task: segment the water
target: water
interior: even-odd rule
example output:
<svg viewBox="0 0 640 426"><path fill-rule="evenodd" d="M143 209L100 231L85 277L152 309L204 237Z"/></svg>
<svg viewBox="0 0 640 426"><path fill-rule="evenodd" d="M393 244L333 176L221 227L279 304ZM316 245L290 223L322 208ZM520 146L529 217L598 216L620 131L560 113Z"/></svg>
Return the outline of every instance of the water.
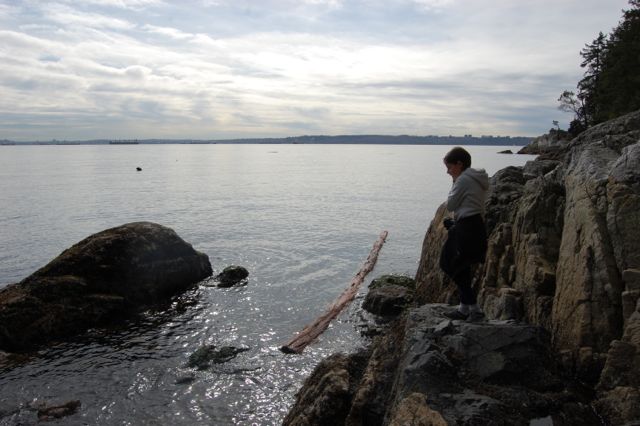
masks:
<svg viewBox="0 0 640 426"><path fill-rule="evenodd" d="M83 403L80 412L57 423L68 425L84 424L107 425L280 424L302 381L322 358L337 351L350 352L367 343L359 335L361 295L303 355L283 355L278 348L323 311L344 289L361 266L382 229L390 232L375 269L365 282L384 273L415 274L424 234L438 205L443 201L451 183L441 161L449 146L339 145L131 145L123 146L0 146L0 287L21 280L78 241L95 232L132 221L149 220L170 227L210 258L215 273L234 263L248 267L251 279L246 287L226 289L205 286L207 282L173 300L166 310L151 311L115 329L97 330L41 350L32 361L0 374L0 425L29 424L35 421L34 407L41 403L55 404L77 399ZM202 344L245 346L251 348L233 360L202 372L184 367L189 356ZM533 157L495 154L503 147L469 147L476 167L484 167L491 174L507 165L523 165Z"/></svg>

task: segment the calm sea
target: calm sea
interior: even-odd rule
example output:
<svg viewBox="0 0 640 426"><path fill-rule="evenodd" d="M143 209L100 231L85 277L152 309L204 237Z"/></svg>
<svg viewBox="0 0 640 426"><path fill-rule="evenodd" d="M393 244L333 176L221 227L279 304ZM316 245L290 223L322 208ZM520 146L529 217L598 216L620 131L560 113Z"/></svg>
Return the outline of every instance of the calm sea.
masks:
<svg viewBox="0 0 640 426"><path fill-rule="evenodd" d="M445 198L451 183L441 161L449 146L355 145L109 145L105 146L2 146L0 155L0 287L21 280L81 239L104 229L134 221L152 221L169 227L209 257L216 273L231 264L244 265L251 272L248 286L223 290L202 284L177 298L167 311L149 313L114 330L92 330L82 337L41 350L33 361L0 374L0 425L29 424L35 420L34 407L41 403L54 404L78 399L83 404L79 413L58 423L107 425L280 424L302 381L322 358L337 351L350 352L366 343L359 335L361 296L371 278L388 273L415 275L422 241L435 210ZM343 291L361 266L382 229L390 232L375 269L366 281L358 298L303 355L283 355L278 348L318 315ZM184 367L189 355L203 344L242 346L251 348L231 361L203 372ZM486 168L490 175L507 165L522 165L533 156L496 154L507 147L469 147L476 167Z"/></svg>

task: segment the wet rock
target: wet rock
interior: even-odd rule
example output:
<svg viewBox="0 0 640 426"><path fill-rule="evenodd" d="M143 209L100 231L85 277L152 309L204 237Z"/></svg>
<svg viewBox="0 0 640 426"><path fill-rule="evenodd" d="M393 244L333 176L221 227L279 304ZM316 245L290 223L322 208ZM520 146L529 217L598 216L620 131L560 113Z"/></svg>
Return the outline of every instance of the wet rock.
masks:
<svg viewBox="0 0 640 426"><path fill-rule="evenodd" d="M196 379L197 378L193 375L187 375L179 377L178 377L175 382L175 384L180 385L185 385L193 383Z"/></svg>
<svg viewBox="0 0 640 426"><path fill-rule="evenodd" d="M166 300L173 295L186 289L211 274L212 270L207 256L195 250L172 230L163 226L148 222L136 222L103 231L87 238L68 249L48 264L19 283L10 285L0 291L0 349L11 351L25 350L54 339L64 338L102 324L124 318L129 313L139 311L152 304Z"/></svg>
<svg viewBox="0 0 640 426"><path fill-rule="evenodd" d="M249 350L249 348L242 347L224 346L217 349L215 345L204 345L196 350L189 358L187 363L187 367L196 368L199 370L204 370L209 368L213 364L219 364L227 362L236 357L238 354Z"/></svg>
<svg viewBox="0 0 640 426"><path fill-rule="evenodd" d="M81 402L78 400L74 400L61 405L53 406L47 406L39 408L37 413L39 421L49 421L58 419L75 414L81 406Z"/></svg>
<svg viewBox="0 0 640 426"><path fill-rule="evenodd" d="M506 150L500 151L497 153L502 154L512 154L514 153L510 150L508 149Z"/></svg>
<svg viewBox="0 0 640 426"><path fill-rule="evenodd" d="M240 283L248 277L249 273L247 269L241 266L232 265L225 268L217 277L219 281L218 287L231 287Z"/></svg>
<svg viewBox="0 0 640 426"><path fill-rule="evenodd" d="M9 369L29 361L32 356L27 354L11 353L0 351L0 369Z"/></svg>

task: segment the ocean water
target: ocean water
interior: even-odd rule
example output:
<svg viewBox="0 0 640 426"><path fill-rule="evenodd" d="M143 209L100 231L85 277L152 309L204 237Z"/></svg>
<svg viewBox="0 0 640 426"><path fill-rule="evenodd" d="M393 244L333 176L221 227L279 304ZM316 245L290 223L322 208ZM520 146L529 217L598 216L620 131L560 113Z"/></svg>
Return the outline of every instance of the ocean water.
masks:
<svg viewBox="0 0 640 426"><path fill-rule="evenodd" d="M73 244L100 230L134 221L153 221L171 228L192 245L209 256L215 273L231 264L242 265L250 270L248 286L226 289L207 286L208 280L174 299L164 311L150 311L111 330L98 329L41 350L28 363L0 373L0 426L35 423L35 406L81 400L81 411L56 423L68 425L183 425L280 424L303 380L323 357L338 351L350 352L367 343L359 332L363 320L360 305L369 280L386 273L415 275L423 237L437 207L444 201L451 183L441 160L450 147L386 145L217 145L1 146L0 153L0 287L23 279ZM390 232L375 269L365 282L357 299L333 322L329 329L300 355L284 355L278 348L319 315L346 287L361 266L382 229ZM190 354L203 344L242 346L250 349L228 362L200 372L184 366ZM509 165L522 165L533 156L496 154L505 147L469 147L475 166L487 169L490 175Z"/></svg>

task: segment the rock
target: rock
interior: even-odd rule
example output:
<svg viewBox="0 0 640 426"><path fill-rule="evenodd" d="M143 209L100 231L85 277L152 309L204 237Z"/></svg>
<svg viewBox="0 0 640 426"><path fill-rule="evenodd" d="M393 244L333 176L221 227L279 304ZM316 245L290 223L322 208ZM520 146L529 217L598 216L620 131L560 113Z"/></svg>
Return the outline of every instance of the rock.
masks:
<svg viewBox="0 0 640 426"><path fill-rule="evenodd" d="M510 150L508 149L506 150L500 151L497 153L502 154L512 154L514 153Z"/></svg>
<svg viewBox="0 0 640 426"><path fill-rule="evenodd" d="M635 291L640 290L640 269L627 269L623 271L622 279L625 284L626 288L630 291Z"/></svg>
<svg viewBox="0 0 640 426"><path fill-rule="evenodd" d="M64 417L75 414L77 412L81 405L80 401L74 400L61 405L55 406L46 406L38 409L37 415L39 421L48 421Z"/></svg>
<svg viewBox="0 0 640 426"><path fill-rule="evenodd" d="M608 424L617 425L637 425L640 418L640 392L637 387L625 386L619 386L609 391L596 401L595 406L599 413L608 420Z"/></svg>
<svg viewBox="0 0 640 426"><path fill-rule="evenodd" d="M576 386L557 371L550 355L548 335L541 327L507 321L489 321L481 323L452 322L442 315L450 306L434 304L411 309L405 319L399 318L386 334L375 339L370 357L334 355L319 364L298 394L297 399L284 424L310 425L341 424L350 426L479 424L486 425L528 425L531 420L548 417L569 422L578 417L583 425L600 425L600 421L588 404L587 396L575 391Z"/></svg>
<svg viewBox="0 0 640 426"><path fill-rule="evenodd" d="M172 230L157 224L146 222L137 222L102 231L87 238L68 249L48 264L19 283L10 285L0 291L0 350L19 351L28 349L51 340L68 337L93 327L123 318L129 313L139 311L152 304L166 300L171 296L190 287L211 274L212 270L207 256L195 250Z"/></svg>
<svg viewBox="0 0 640 426"><path fill-rule="evenodd" d="M233 265L225 268L217 277L219 281L219 287L230 287L236 285L240 283L248 277L249 273L247 269L241 266L237 266Z"/></svg>
<svg viewBox="0 0 640 426"><path fill-rule="evenodd" d="M549 132L549 133L536 138L527 145L518 151L518 154L547 154L561 151L566 148L570 141L566 132L553 130Z"/></svg>
<svg viewBox="0 0 640 426"><path fill-rule="evenodd" d="M224 346L218 349L217 350L215 345L204 345L196 350L189 358L187 363L187 367L196 368L199 370L204 370L209 368L213 364L218 364L227 362L236 357L238 354L249 350L249 348L228 346Z"/></svg>
<svg viewBox="0 0 640 426"><path fill-rule="evenodd" d="M388 332L376 338L368 357L358 371L365 370L360 374L354 374L355 378L359 378L357 384L345 424L350 426L361 425L373 426L382 424L386 414L396 375L397 366L400 355L398 349L401 345L405 321L404 316L399 316L387 328Z"/></svg>
<svg viewBox="0 0 640 426"><path fill-rule="evenodd" d="M27 354L14 353L10 353L2 351L0 351L0 370L5 369L9 369L15 366L28 362L32 357L31 355Z"/></svg>
<svg viewBox="0 0 640 426"><path fill-rule="evenodd" d="M403 426L407 425L416 426L448 426L448 424L439 412L432 410L428 405L427 401L428 399L426 395L418 393L413 393L401 401L398 405L395 412L390 421L389 426Z"/></svg>
<svg viewBox="0 0 640 426"><path fill-rule="evenodd" d="M412 301L413 291L405 287L397 285L387 285L387 286L375 288L370 290L365 297L362 307L369 312L381 316L388 316L397 315Z"/></svg>
<svg viewBox="0 0 640 426"><path fill-rule="evenodd" d="M347 356L343 354L335 354L320 362L296 396L296 402L283 421L282 426L336 425L343 425L348 414L352 398L360 378L368 354L361 353L354 356Z"/></svg>
<svg viewBox="0 0 640 426"><path fill-rule="evenodd" d="M541 177L558 169L562 166L562 162L557 160L541 160L539 159L535 161L529 161L524 165L523 170L523 177L527 180L533 179L537 177Z"/></svg>
<svg viewBox="0 0 640 426"><path fill-rule="evenodd" d="M388 316L397 315L412 301L415 285L415 281L409 277L397 275L384 275L373 280L370 284L362 306L367 311L380 316Z"/></svg>
<svg viewBox="0 0 640 426"><path fill-rule="evenodd" d="M192 383L195 382L196 378L194 375L186 375L184 376L178 377L175 382L176 385L187 385Z"/></svg>
<svg viewBox="0 0 640 426"><path fill-rule="evenodd" d="M407 276L399 275L395 275L389 274L387 275L383 275L375 279L369 284L369 288L373 289L391 285L401 286L411 290L415 289L415 280Z"/></svg>

